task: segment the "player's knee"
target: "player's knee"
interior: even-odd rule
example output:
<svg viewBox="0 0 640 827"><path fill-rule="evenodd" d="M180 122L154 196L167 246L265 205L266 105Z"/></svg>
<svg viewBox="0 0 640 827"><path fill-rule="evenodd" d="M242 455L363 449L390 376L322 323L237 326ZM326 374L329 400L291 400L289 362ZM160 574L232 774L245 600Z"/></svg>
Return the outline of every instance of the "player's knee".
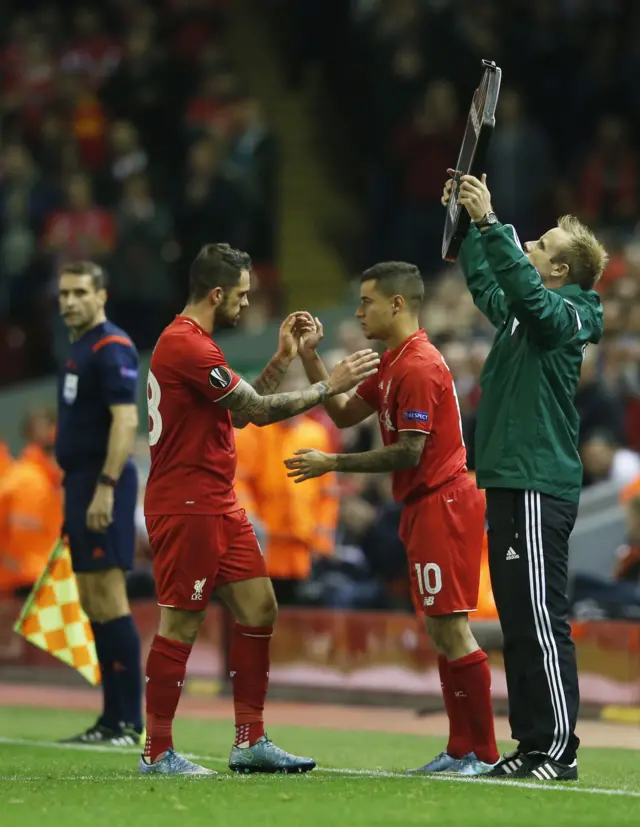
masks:
<svg viewBox="0 0 640 827"><path fill-rule="evenodd" d="M239 621L244 625L256 627L270 627L275 625L277 618L278 610L276 600L265 599L265 600L245 611L243 620Z"/></svg>
<svg viewBox="0 0 640 827"><path fill-rule="evenodd" d="M467 614L463 615L450 615L438 617L427 618L427 629L433 643L439 654L443 654L450 660L455 660L472 652L477 648L477 644L469 626Z"/></svg>
<svg viewBox="0 0 640 827"><path fill-rule="evenodd" d="M235 620L242 625L256 627L263 627L274 626L277 620L278 608L276 598L272 591L266 589L256 600L249 604L240 607Z"/></svg>
<svg viewBox="0 0 640 827"><path fill-rule="evenodd" d="M260 616L255 624L257 626L261 626L265 627L270 626L274 626L276 622L278 613L278 607L276 599L274 595L267 596L260 607Z"/></svg>
<svg viewBox="0 0 640 827"><path fill-rule="evenodd" d="M200 626L205 615L205 610L197 611L190 611L166 607L162 607L158 634L163 637L172 640L191 645L195 642Z"/></svg>

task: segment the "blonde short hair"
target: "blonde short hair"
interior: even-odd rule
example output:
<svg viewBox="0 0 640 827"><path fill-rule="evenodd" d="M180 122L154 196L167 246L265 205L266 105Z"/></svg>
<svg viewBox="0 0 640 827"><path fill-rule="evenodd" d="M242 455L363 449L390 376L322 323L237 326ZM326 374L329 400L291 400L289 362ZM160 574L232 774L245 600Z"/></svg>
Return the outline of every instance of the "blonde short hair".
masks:
<svg viewBox="0 0 640 827"><path fill-rule="evenodd" d="M564 215L558 219L558 226L571 238L565 248L554 258L568 265L570 282L578 284L585 290L593 289L605 270L609 257L604 247L597 239L592 231L572 215Z"/></svg>

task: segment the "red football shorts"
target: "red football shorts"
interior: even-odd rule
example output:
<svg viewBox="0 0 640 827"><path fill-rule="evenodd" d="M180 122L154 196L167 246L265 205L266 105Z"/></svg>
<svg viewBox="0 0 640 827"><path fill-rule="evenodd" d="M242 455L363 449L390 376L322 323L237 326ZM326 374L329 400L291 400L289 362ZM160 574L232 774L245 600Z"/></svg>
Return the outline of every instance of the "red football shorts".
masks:
<svg viewBox="0 0 640 827"><path fill-rule="evenodd" d="M472 480L466 476L445 486L441 489L404 507L400 524L400 537L407 551L412 596L417 613L427 616L436 616L477 610L477 606L485 519L485 500Z"/></svg>
<svg viewBox="0 0 640 827"><path fill-rule="evenodd" d="M205 608L215 587L227 583L267 576L266 565L254 529L241 508L231 513L220 515L177 515L147 516L146 522L153 559L154 576L158 605L196 611Z"/></svg>

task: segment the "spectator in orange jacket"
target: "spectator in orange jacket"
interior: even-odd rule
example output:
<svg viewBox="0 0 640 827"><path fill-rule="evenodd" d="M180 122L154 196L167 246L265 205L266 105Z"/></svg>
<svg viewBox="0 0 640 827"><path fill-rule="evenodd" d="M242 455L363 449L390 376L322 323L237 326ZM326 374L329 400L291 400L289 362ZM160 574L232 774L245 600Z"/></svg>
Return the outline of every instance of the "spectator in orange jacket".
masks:
<svg viewBox="0 0 640 827"><path fill-rule="evenodd" d="M0 441L0 484L14 461L6 443Z"/></svg>
<svg viewBox="0 0 640 827"><path fill-rule="evenodd" d="M478 599L477 608L474 617L479 620L498 620L498 615L492 590L488 558L488 541L486 531L483 540L483 546Z"/></svg>
<svg viewBox="0 0 640 827"><path fill-rule="evenodd" d="M283 461L302 444L325 451L331 451L331 439L326 427L303 414L293 419L260 428L252 425L236 432L236 447L238 459L236 486L239 502L254 522L259 536L263 532L265 553L269 575L272 579L278 602L284 605L295 602L296 586L310 575L313 555L329 555L333 553L339 505L336 476L332 474L312 480L315 485L309 487L296 485L286 474ZM290 390L308 385L305 378L296 374L294 362L282 389Z"/></svg>
<svg viewBox="0 0 640 827"><path fill-rule="evenodd" d="M27 417L24 429L27 445L20 458L12 464L0 481L0 593L24 593L29 590L43 571L53 546L60 536L62 521L62 499L61 474L54 457L55 421L51 414L41 411Z"/></svg>
<svg viewBox="0 0 640 827"><path fill-rule="evenodd" d="M483 539L483 544L477 610L474 614L475 619L488 620L498 620L498 615L492 590L488 556L488 540L486 530ZM469 475L475 482L475 473L470 470Z"/></svg>
<svg viewBox="0 0 640 827"><path fill-rule="evenodd" d="M620 501L621 505L626 505L637 496L640 494L640 477L637 477L622 488L620 495Z"/></svg>

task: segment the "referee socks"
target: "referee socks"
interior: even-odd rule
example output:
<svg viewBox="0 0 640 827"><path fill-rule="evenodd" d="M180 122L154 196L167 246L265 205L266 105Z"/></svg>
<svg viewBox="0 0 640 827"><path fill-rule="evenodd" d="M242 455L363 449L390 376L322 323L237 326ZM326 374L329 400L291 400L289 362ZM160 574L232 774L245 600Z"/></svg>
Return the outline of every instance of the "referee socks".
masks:
<svg viewBox="0 0 640 827"><path fill-rule="evenodd" d="M102 725L118 732L124 726L129 727L139 732L143 730L142 709L141 653L139 634L132 616L128 614L104 623L92 623L97 654L102 674L103 704L103 713L100 719Z"/></svg>

